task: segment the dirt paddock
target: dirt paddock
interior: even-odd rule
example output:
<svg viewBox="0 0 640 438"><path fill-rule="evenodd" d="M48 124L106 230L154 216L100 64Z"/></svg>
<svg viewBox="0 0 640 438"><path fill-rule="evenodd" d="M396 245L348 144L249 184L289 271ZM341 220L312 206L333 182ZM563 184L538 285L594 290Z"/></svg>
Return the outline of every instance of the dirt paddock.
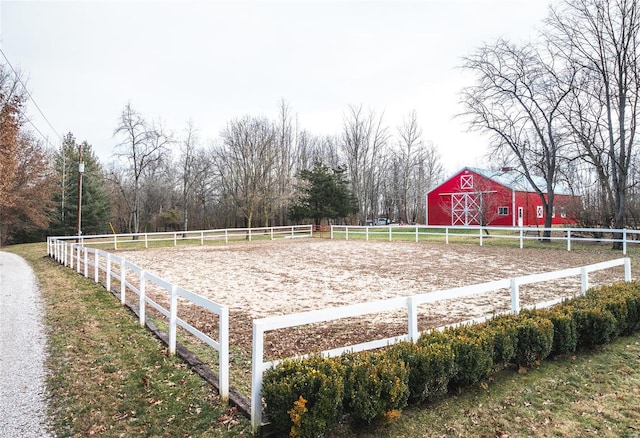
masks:
<svg viewBox="0 0 640 438"><path fill-rule="evenodd" d="M401 296L407 296L495 280L580 266L621 257L620 253L605 249L584 250L569 252L557 249L528 249L436 243L342 241L313 238L231 243L202 246L188 246L117 252L128 260L164 279L229 307L230 311L230 333L232 345L251 350L252 319L345 305ZM383 313L302 328L283 330L266 334L265 353L271 357L280 357L337 347L407 333L406 311L392 313ZM421 306L419 310L420 330L510 309L510 293L507 289L475 297ZM520 294L523 305L538 303L555 298L580 293L580 279L577 277L521 287ZM205 331L216 333L218 321L188 305L181 308L179 316ZM623 267L589 274L590 285L610 283L624 279Z"/></svg>

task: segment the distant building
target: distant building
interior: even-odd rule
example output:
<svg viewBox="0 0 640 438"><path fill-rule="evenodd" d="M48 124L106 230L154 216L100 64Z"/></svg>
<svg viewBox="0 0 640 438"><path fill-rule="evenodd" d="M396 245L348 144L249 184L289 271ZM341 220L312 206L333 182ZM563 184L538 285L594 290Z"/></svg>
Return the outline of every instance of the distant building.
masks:
<svg viewBox="0 0 640 438"><path fill-rule="evenodd" d="M496 171L465 167L450 178L427 194L427 225L454 225L458 226L473 225L506 226L544 226L545 213L539 195L523 175L509 168ZM554 211L552 217L552 225L572 224L576 221L569 216L570 207L579 205L580 197L573 195L565 188L556 186L554 193ZM533 180L546 196L545 183L541 177Z"/></svg>

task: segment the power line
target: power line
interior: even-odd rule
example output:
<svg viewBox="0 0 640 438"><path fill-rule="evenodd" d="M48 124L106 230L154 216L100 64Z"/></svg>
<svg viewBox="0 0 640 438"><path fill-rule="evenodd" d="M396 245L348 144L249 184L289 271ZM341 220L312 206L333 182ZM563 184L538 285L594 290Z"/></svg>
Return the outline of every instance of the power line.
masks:
<svg viewBox="0 0 640 438"><path fill-rule="evenodd" d="M17 81L21 84L27 95L31 101L35 106L40 114L44 119L49 126L59 139L62 140L63 138L56 130L45 115L29 91L26 86L22 81L19 75L10 62L3 50L0 47L0 52L9 66L13 72L15 76ZM34 125L32 121L28 119L29 122L44 139L48 142L48 140L43 135L38 128Z"/></svg>

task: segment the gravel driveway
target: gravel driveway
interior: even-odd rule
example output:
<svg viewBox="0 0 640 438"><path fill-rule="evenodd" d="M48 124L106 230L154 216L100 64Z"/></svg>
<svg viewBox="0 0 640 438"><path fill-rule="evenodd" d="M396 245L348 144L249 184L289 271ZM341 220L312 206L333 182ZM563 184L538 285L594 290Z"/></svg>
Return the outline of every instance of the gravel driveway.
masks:
<svg viewBox="0 0 640 438"><path fill-rule="evenodd" d="M47 425L45 386L46 335L42 322L42 306L40 300L40 293L32 270L24 259L16 255L0 251L0 437L51 437Z"/></svg>

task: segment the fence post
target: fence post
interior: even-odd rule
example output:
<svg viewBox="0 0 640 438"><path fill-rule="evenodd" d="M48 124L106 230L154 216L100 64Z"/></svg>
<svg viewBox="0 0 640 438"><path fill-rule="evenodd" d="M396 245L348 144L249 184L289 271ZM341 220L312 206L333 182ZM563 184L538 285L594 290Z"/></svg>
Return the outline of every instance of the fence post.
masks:
<svg viewBox="0 0 640 438"><path fill-rule="evenodd" d="M88 278L88 251L86 247L82 246L83 251L84 267L84 277L87 278Z"/></svg>
<svg viewBox="0 0 640 438"><path fill-rule="evenodd" d="M567 229L567 251L571 252L571 229Z"/></svg>
<svg viewBox="0 0 640 438"><path fill-rule="evenodd" d="M365 240L368 241L369 241L369 229L368 225L365 229Z"/></svg>
<svg viewBox="0 0 640 438"><path fill-rule="evenodd" d="M582 266L584 267L581 267L581 295L585 295L589 287L588 277L588 273L586 267Z"/></svg>
<svg viewBox="0 0 640 438"><path fill-rule="evenodd" d="M517 281L514 277L510 279L511 293L511 309L512 313L517 314L520 312L519 293L519 286Z"/></svg>
<svg viewBox="0 0 640 438"><path fill-rule="evenodd" d="M177 245L177 233L174 232L174 237L173 235L174 239L173 239L174 241L174 247L178 246Z"/></svg>
<svg viewBox="0 0 640 438"><path fill-rule="evenodd" d="M107 252L106 259L106 275L105 282L107 291L111 292L111 253Z"/></svg>
<svg viewBox="0 0 640 438"><path fill-rule="evenodd" d="M480 232L479 238L479 242L481 248L483 245L483 234L482 232L483 230L481 225L479 228L479 234Z"/></svg>
<svg viewBox="0 0 640 438"><path fill-rule="evenodd" d="M624 259L625 279L626 282L630 282L632 281L631 274L631 266L630 257L629 259L628 257Z"/></svg>
<svg viewBox="0 0 640 438"><path fill-rule="evenodd" d="M78 243L77 247L76 256L76 269L77 273L81 274L81 248L82 248Z"/></svg>
<svg viewBox="0 0 640 438"><path fill-rule="evenodd" d="M448 244L449 244L449 235L448 231L449 231L448 227L445 227L445 243Z"/></svg>
<svg viewBox="0 0 640 438"><path fill-rule="evenodd" d="M259 431L262 418L262 413L261 392L263 373L263 342L264 334L262 328L257 325L254 320L253 327L252 367L251 404L251 428L254 435Z"/></svg>
<svg viewBox="0 0 640 438"><path fill-rule="evenodd" d="M145 326L145 317L146 319L145 310L145 304L146 299L145 294L145 271L141 269L140 273L139 302L139 318L140 326L143 327Z"/></svg>
<svg viewBox="0 0 640 438"><path fill-rule="evenodd" d="M251 228L248 228L248 241L251 242L252 238L251 232Z"/></svg>
<svg viewBox="0 0 640 438"><path fill-rule="evenodd" d="M94 256L94 280L97 284L99 281L99 254L97 249L95 249Z"/></svg>
<svg viewBox="0 0 640 438"><path fill-rule="evenodd" d="M224 230L225 236L225 243L228 243L228 229L226 229Z"/></svg>
<svg viewBox="0 0 640 438"><path fill-rule="evenodd" d="M219 335L220 339L219 362L219 394L223 404L228 404L229 396L229 309L226 307L222 307L219 316Z"/></svg>
<svg viewBox="0 0 640 438"><path fill-rule="evenodd" d="M520 249L523 249L523 237L524 239L523 229L521 226L519 232L520 240Z"/></svg>
<svg viewBox="0 0 640 438"><path fill-rule="evenodd" d="M389 242L392 242L392 228L389 224Z"/></svg>
<svg viewBox="0 0 640 438"><path fill-rule="evenodd" d="M201 239L200 239L201 241L201 245L204 245L204 231L201 231L201 237L200 235Z"/></svg>
<svg viewBox="0 0 640 438"><path fill-rule="evenodd" d="M121 284L120 285L120 298L121 304L125 304L126 298L126 261L123 259L121 259L121 271L120 280Z"/></svg>
<svg viewBox="0 0 640 438"><path fill-rule="evenodd" d="M345 240L349 240L349 236L348 234L349 230L348 228L350 227L346 226L345 227Z"/></svg>
<svg viewBox="0 0 640 438"><path fill-rule="evenodd" d="M627 253L627 228L623 229L623 255L626 255Z"/></svg>
<svg viewBox="0 0 640 438"><path fill-rule="evenodd" d="M118 235L114 234L114 250L117 250L117 236Z"/></svg>
<svg viewBox="0 0 640 438"><path fill-rule="evenodd" d="M410 297L407 299L408 317L408 333L410 338L412 342L416 343L418 340L420 334L418 328L418 324L417 305L415 302L414 297Z"/></svg>
<svg viewBox="0 0 640 438"><path fill-rule="evenodd" d="M416 224L415 233L415 242L417 243L419 242L419 238L418 227Z"/></svg>
<svg viewBox="0 0 640 438"><path fill-rule="evenodd" d="M171 355L175 355L176 351L177 323L177 308L178 304L177 295L177 285L172 285L170 293L170 306L169 329L169 352Z"/></svg>
<svg viewBox="0 0 640 438"><path fill-rule="evenodd" d="M146 232L144 235L145 244L145 248L148 248L148 235Z"/></svg>

